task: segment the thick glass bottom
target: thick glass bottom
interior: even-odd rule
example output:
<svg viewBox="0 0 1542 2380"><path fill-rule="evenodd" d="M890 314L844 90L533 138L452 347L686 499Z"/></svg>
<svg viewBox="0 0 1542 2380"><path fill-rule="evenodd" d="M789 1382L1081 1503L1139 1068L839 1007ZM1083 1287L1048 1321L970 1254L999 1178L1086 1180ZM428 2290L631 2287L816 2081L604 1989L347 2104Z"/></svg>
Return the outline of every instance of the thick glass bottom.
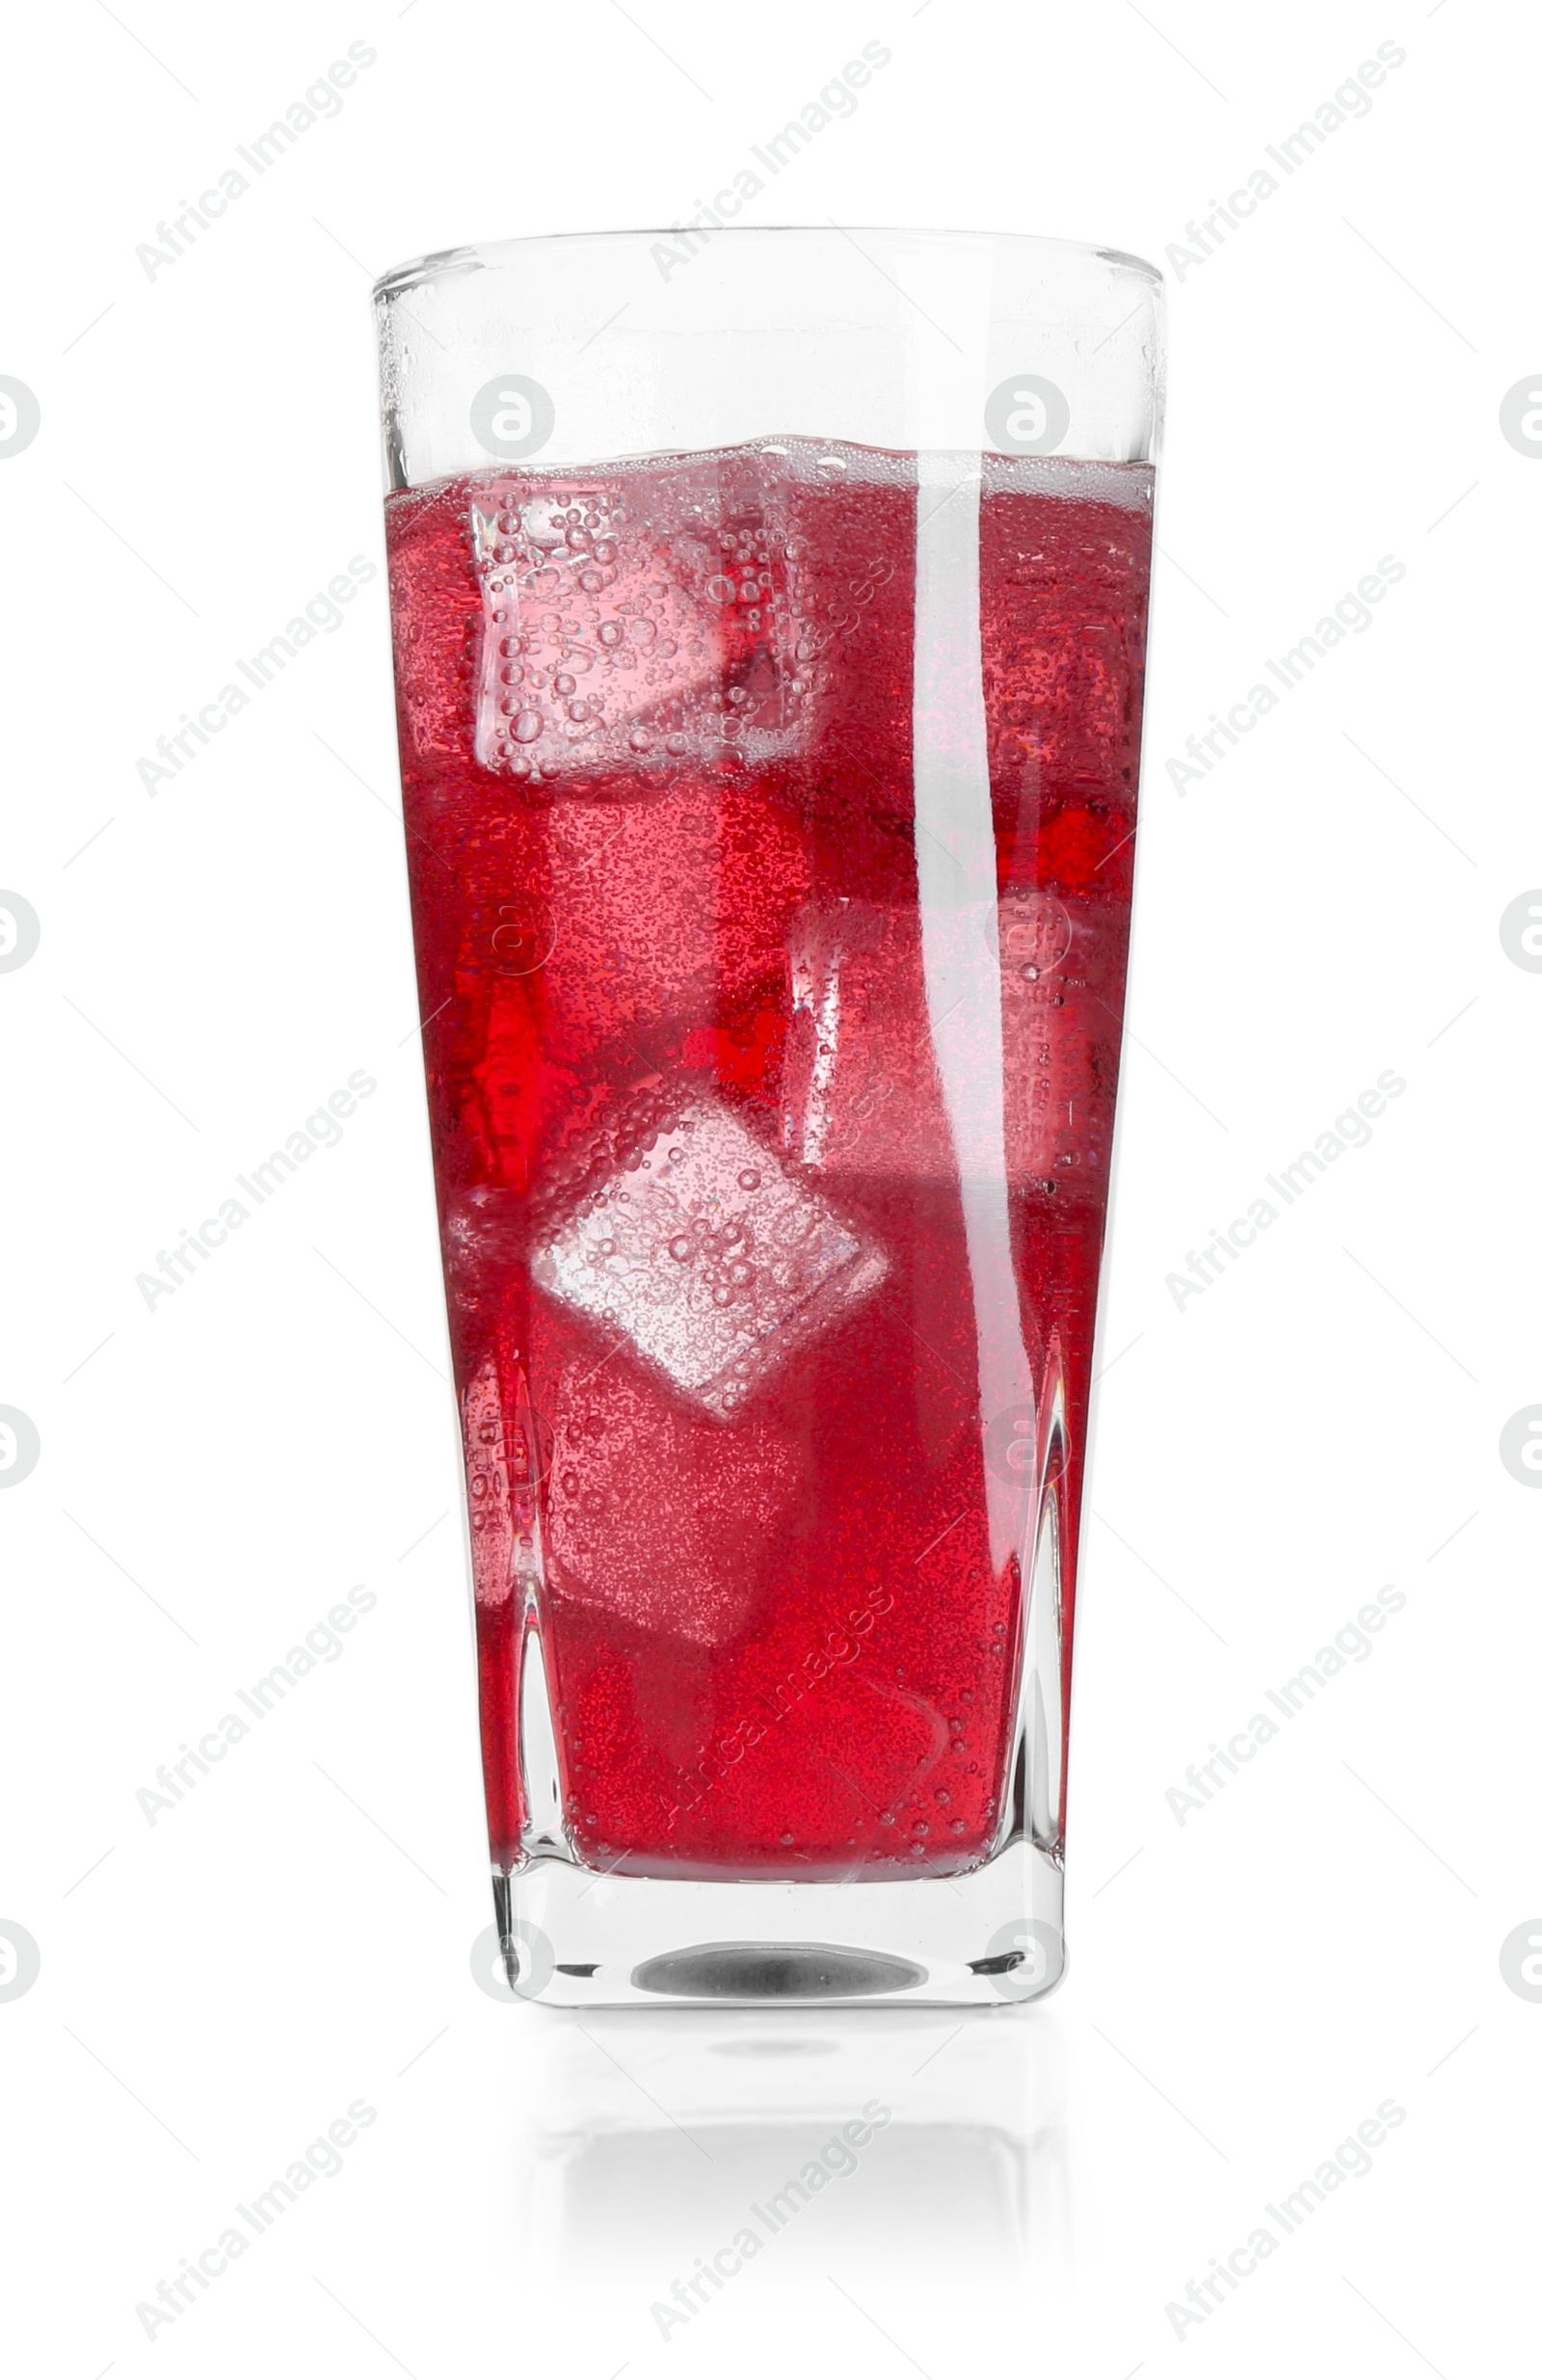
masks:
<svg viewBox="0 0 1542 2380"><path fill-rule="evenodd" d="M832 1884L679 1881L604 1875L558 1859L533 1859L516 1871L493 1871L497 1925L508 1981L518 1995L562 2006L1011 2005L1052 1991L1064 1973L1062 1869L1027 1839L1017 1839L973 1871L961 1876Z"/></svg>

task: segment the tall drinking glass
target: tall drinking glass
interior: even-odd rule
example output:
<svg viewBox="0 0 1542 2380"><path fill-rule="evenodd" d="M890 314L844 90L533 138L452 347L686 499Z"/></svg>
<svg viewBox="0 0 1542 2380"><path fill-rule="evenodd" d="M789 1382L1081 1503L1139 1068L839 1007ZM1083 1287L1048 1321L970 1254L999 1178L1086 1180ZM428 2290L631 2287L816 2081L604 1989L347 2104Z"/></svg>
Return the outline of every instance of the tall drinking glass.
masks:
<svg viewBox="0 0 1542 2380"><path fill-rule="evenodd" d="M399 735L432 1137L465 1454L497 1933L515 1990L559 2002L992 2001L1028 1997L1058 1981L1071 1629L1097 1286L1108 1189L1131 875L1161 336L1159 276L1126 254L1027 238L888 230L728 228L521 240L427 256L378 284Z"/></svg>

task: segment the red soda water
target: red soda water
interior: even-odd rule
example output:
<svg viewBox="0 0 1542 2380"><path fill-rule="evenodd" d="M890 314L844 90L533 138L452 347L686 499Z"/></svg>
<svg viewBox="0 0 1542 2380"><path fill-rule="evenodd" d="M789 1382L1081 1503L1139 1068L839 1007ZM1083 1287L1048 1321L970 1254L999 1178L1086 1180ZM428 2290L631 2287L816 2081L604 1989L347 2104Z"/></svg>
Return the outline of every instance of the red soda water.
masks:
<svg viewBox="0 0 1542 2380"><path fill-rule="evenodd" d="M635 1874L814 1880L957 1872L986 1859L1007 1826L1028 1569L1047 1499L1058 1542L1068 1665L1079 1492L1128 937L1151 517L1149 466L958 457L941 478L925 458L796 439L554 473L503 469L392 495L387 510L403 783L436 1173L471 1513L486 1771L494 1862L515 1863L525 1818L518 1726L524 1665L544 1663L569 1839L584 1862ZM976 849L957 821L977 801Z"/></svg>

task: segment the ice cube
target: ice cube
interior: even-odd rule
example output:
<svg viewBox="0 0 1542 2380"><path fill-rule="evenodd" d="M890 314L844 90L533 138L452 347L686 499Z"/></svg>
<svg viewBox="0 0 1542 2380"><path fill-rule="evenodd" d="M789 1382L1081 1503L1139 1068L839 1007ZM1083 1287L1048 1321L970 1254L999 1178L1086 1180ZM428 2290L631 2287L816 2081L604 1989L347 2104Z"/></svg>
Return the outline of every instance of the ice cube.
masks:
<svg viewBox="0 0 1542 2380"><path fill-rule="evenodd" d="M464 749L465 579L464 552L457 538L442 533L446 499L441 489L402 491L391 499L389 563L390 607L403 753L456 756Z"/></svg>
<svg viewBox="0 0 1542 2380"><path fill-rule="evenodd" d="M1074 1197L1106 1196L1120 1042L1123 990L1122 916L1106 903L1080 899L1065 903L1038 889L1003 893L997 915L1003 1047L1006 1064L1005 1131L1009 1180Z"/></svg>
<svg viewBox="0 0 1542 2380"><path fill-rule="evenodd" d="M671 1394L664 1380L620 1360L598 1365L586 1346L580 1362L560 1361L555 1395L555 1454L547 1486L548 1579L554 1592L604 1610L626 1624L709 1645L739 1637L757 1600L776 1582L779 1545L801 1474L799 1451L790 1433L774 1427L727 1431L709 1414Z"/></svg>
<svg viewBox="0 0 1542 2380"><path fill-rule="evenodd" d="M479 1604L491 1606L506 1601L512 1590L514 1536L503 1458L503 1432L495 1368L490 1358L465 1392L463 1422L475 1596Z"/></svg>
<svg viewBox="0 0 1542 2380"><path fill-rule="evenodd" d="M784 1079L784 1144L800 1164L826 1172L944 1178L956 1169L928 1030L918 919L914 911L846 899L811 902L794 922L789 939L793 1016Z"/></svg>
<svg viewBox="0 0 1542 2380"><path fill-rule="evenodd" d="M488 1356L468 1385L462 1408L475 1596L478 1604L494 1607L526 1589L542 1575L541 1527L537 1490L549 1464L552 1434L531 1406L521 1379L512 1413L505 1410L494 1358Z"/></svg>
<svg viewBox="0 0 1542 2380"><path fill-rule="evenodd" d="M531 785L623 773L643 794L669 781L682 762L737 750L753 762L791 748L804 688L796 661L799 570L788 549L784 452L748 446L685 461L664 458L585 475L509 474L477 482L470 516L473 561L483 588L484 615L476 716L476 757L483 766Z"/></svg>
<svg viewBox="0 0 1542 2380"><path fill-rule="evenodd" d="M591 1318L602 1330L663 1372L678 1389L721 1420L736 1412L761 1379L798 1346L852 1310L886 1276L888 1258L792 1175L722 1101L706 1095L687 1106L585 1199L532 1259L532 1276L546 1292Z"/></svg>
<svg viewBox="0 0 1542 2380"><path fill-rule="evenodd" d="M932 1180L955 1179L960 1168L935 1057L918 909L846 900L809 903L788 937L794 1017L784 1076L784 1146L798 1164L819 1172ZM980 912L978 937L961 944L967 962L1000 975L1001 1045L967 1054L979 1078L975 1106L984 1109L992 1097L991 1071L999 1074L1006 1176L1015 1187L1053 1181L1061 1188L1105 1178L1119 1020L1106 917L1091 904L1078 903L1077 917L1054 896L1030 887L1011 890Z"/></svg>
<svg viewBox="0 0 1542 2380"><path fill-rule="evenodd" d="M673 1046L693 1030L712 1027L722 1014L752 1015L775 997L787 918L808 895L808 851L796 820L749 773L712 784L684 774L667 802L609 805L581 800L561 803L548 816L545 831L555 944L545 963L545 1050L552 1062L584 1067L604 1039L620 1034L637 1050Z"/></svg>

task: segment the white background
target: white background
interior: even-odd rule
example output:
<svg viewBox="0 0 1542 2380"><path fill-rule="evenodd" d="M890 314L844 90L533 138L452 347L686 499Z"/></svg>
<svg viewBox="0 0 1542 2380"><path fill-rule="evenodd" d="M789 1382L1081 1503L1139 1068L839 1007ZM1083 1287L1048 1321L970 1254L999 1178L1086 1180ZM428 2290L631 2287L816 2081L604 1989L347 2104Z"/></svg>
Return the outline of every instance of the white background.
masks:
<svg viewBox="0 0 1542 2380"><path fill-rule="evenodd" d="M1501 437L1501 399L1542 361L1534 291L1536 24L1481 0L1240 8L1215 0L793 8L352 0L263 11L70 0L12 22L4 371L37 392L40 434L0 466L7 709L0 879L41 918L38 955L1 977L7 1252L0 1394L41 1432L38 1468L4 1495L1 1913L41 1945L40 1980L0 2006L10 2364L21 2374L592 2375L824 2370L951 2380L996 2356L1074 2380L1167 2371L1491 2376L1533 2352L1539 2007L1505 1986L1500 1944L1537 1912L1537 1499L1500 1463L1502 1426L1541 1397L1533 1187L1539 978L1501 948L1501 913L1538 883L1534 580L1542 462ZM382 559L369 278L403 257L467 239L676 220L874 39L893 60L781 180L755 219L989 227L1107 241L1168 265L1172 360L1124 1118L1077 1654L1066 1988L1044 2008L992 2018L570 2019L485 1995L467 1961L489 1915L457 1481L398 825L384 577L153 799L135 765L357 554ZM858 2168L667 2340L650 2310L868 2099L893 2110ZM345 1647L152 1828L135 1794L357 1582L379 1598ZM151 1313L134 1281L357 1068L379 1083L345 1134ZM1180 797L1163 764L1387 554L1406 577L1244 743ZM134 252L356 40L378 53L345 99L178 260L148 278ZM1387 1068L1407 1092L1221 1280L1179 1308L1166 1278ZM1244 1772L1180 1826L1167 1792L1387 1583L1407 1605ZM153 2339L134 2311L357 2099L377 2112L342 2162ZM1407 63L1214 254L1176 275L1167 249L1387 40ZM1182 2339L1165 2310L1388 2099L1407 2112L1373 2158Z"/></svg>

